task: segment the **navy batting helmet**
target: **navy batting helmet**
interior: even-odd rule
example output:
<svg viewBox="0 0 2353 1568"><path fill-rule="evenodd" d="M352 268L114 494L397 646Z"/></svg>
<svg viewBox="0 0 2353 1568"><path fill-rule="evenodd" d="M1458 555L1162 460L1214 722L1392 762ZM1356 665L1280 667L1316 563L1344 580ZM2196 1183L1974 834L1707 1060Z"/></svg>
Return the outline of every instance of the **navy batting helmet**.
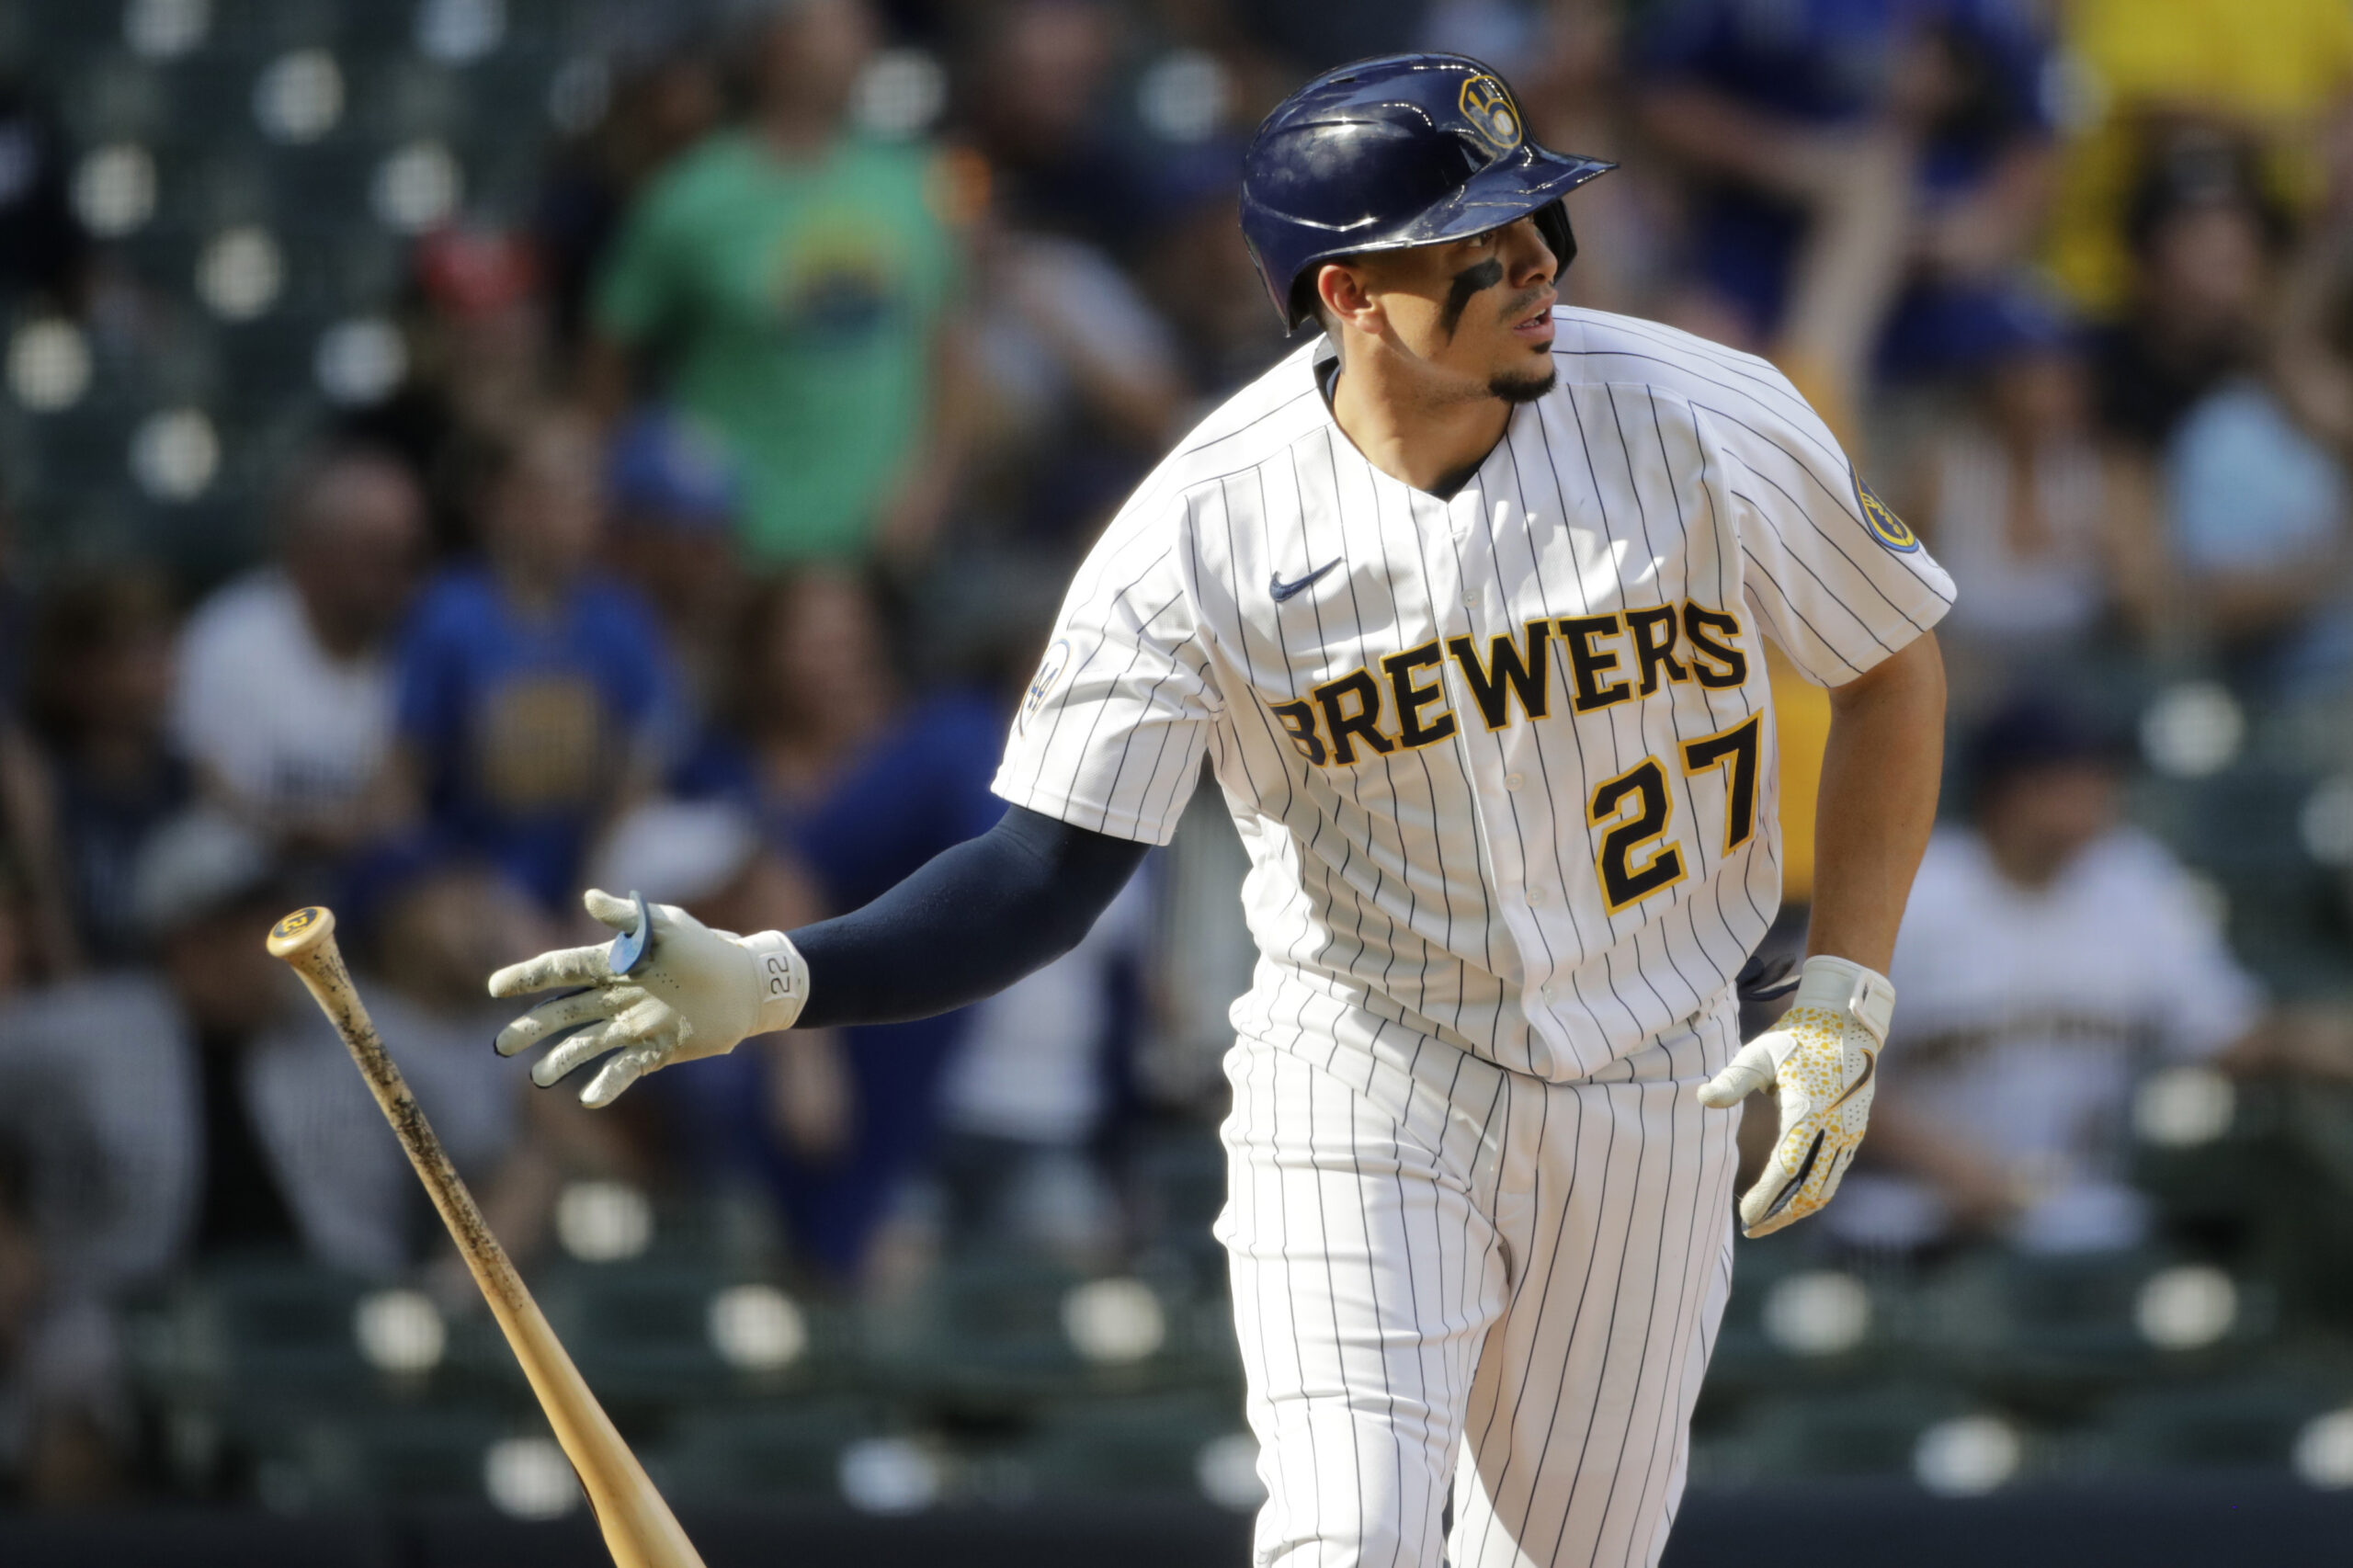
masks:
<svg viewBox="0 0 2353 1568"><path fill-rule="evenodd" d="M1616 166L1607 161L1552 153L1529 141L1523 114L1501 77L1476 61L1450 54L1408 53L1365 60L1325 72L1286 99L1264 120L1246 153L1241 205L1243 231L1263 279L1287 325L1295 327L1313 312L1313 297L1302 282L1324 263L1367 252L1410 247L1472 235L1532 215L1563 270L1574 255L1574 240L1560 199L1568 190Z"/></svg>

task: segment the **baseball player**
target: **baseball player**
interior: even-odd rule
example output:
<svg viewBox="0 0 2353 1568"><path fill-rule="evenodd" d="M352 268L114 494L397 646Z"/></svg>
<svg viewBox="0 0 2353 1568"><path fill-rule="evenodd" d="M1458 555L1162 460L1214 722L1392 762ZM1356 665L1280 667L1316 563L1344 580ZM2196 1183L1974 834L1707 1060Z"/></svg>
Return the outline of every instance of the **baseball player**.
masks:
<svg viewBox="0 0 2353 1568"><path fill-rule="evenodd" d="M1473 60L1405 54L1330 71L1275 109L1246 154L1242 226L1279 311L1323 330L1188 435L1114 519L1076 577L995 778L1006 818L860 911L792 933L733 937L658 907L647 961L616 980L599 947L548 954L492 977L499 997L570 985L502 1031L506 1053L572 1033L532 1069L543 1086L605 1055L582 1097L601 1106L653 1068L728 1049L748 1032L906 1017L981 997L1069 948L1178 817L1207 755L1252 859L1243 895L1262 960L1233 1016L1229 1203L1220 1219L1267 1498L1256 1528L1260 1565L1655 1563L1682 1490L1689 1416L1730 1283L1736 1107L1752 1090L1777 1088L1781 1137L1738 1216L1755 1236L1825 1203L1859 1143L1894 995L1882 973L1934 810L1944 689L1930 628L1951 599L1948 578L1862 483L1821 421L1769 364L1653 324L1555 304L1574 245L1562 197L1611 165L1537 147L1506 84ZM1742 1047L1733 982L1778 908L1776 755L1763 639L1833 693L1810 955L1781 1024ZM591 891L591 914L628 929L631 904Z"/></svg>

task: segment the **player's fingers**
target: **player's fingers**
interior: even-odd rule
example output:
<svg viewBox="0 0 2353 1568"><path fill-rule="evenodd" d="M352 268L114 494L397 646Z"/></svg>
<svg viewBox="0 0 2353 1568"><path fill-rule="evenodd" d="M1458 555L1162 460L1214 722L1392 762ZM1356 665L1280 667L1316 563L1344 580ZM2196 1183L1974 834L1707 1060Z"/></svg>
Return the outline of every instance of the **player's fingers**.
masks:
<svg viewBox="0 0 2353 1568"><path fill-rule="evenodd" d="M609 1017L626 1000L623 993L599 988L567 993L543 1001L505 1025L494 1040L494 1051L507 1057L544 1041L563 1031Z"/></svg>
<svg viewBox="0 0 2353 1568"><path fill-rule="evenodd" d="M489 994L495 998L510 998L562 985L590 984L611 977L604 945L551 950L496 971L488 981Z"/></svg>
<svg viewBox="0 0 2353 1568"><path fill-rule="evenodd" d="M1820 1178L1818 1188L1809 1199L1809 1210L1817 1210L1828 1204L1837 1189L1857 1152L1858 1145L1850 1144L1838 1152L1835 1159L1830 1162L1826 1174Z"/></svg>
<svg viewBox="0 0 2353 1568"><path fill-rule="evenodd" d="M533 1064L529 1075L540 1087L551 1087L593 1058L613 1048L615 1043L608 1035L611 1025L608 1022L595 1024L562 1041Z"/></svg>
<svg viewBox="0 0 2353 1568"><path fill-rule="evenodd" d="M608 1047L633 1048L661 1034L676 1034L680 1022L677 1013L668 1003L646 994L641 989L636 989L637 1000L616 1014L606 1027L606 1040Z"/></svg>
<svg viewBox="0 0 2353 1568"><path fill-rule="evenodd" d="M675 1047L675 1037L659 1036L620 1052L603 1065L581 1095L582 1103L594 1109L608 1106L642 1075L662 1065Z"/></svg>
<svg viewBox="0 0 2353 1568"><path fill-rule="evenodd" d="M1752 1236L1767 1234L1819 1208L1819 1179L1824 1176L1836 1152L1825 1149L1826 1131L1818 1125L1802 1124L1784 1132L1759 1179L1742 1201L1741 1211L1745 1233Z"/></svg>
<svg viewBox="0 0 2353 1568"><path fill-rule="evenodd" d="M636 905L633 900L592 888L584 892L583 901L584 906L592 918L622 933L631 932L636 925Z"/></svg>
<svg viewBox="0 0 2353 1568"><path fill-rule="evenodd" d="M1761 1040L1744 1047L1722 1071L1699 1087L1696 1095L1703 1104L1719 1108L1732 1108L1753 1093L1770 1085L1774 1080L1774 1068L1770 1051Z"/></svg>

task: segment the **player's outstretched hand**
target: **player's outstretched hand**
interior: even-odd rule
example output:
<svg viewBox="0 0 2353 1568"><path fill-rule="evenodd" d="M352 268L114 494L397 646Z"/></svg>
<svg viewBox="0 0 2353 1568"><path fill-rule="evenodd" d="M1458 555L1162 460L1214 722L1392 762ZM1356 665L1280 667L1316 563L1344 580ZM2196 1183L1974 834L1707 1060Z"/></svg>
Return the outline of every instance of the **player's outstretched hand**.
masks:
<svg viewBox="0 0 2353 1568"><path fill-rule="evenodd" d="M549 1087L591 1059L613 1051L580 1096L592 1108L608 1105L638 1078L666 1064L727 1052L748 1035L790 1027L807 994L807 968L781 933L765 932L747 938L708 927L675 905L652 904L652 934L642 959L625 973L614 972L608 944L554 950L502 969L489 978L489 994L503 1000L565 986L502 1028L494 1044L501 1055L513 1055L538 1044L561 1040L530 1070L534 1083ZM583 901L591 916L620 932L634 931L638 907L632 901L591 889Z"/></svg>
<svg viewBox="0 0 2353 1568"><path fill-rule="evenodd" d="M1752 1238L1770 1233L1823 1208L1835 1193L1864 1135L1873 1094L1877 1055L1885 1040L1895 993L1884 975L1846 960L1819 955L1807 959L1791 1006L1772 1028L1744 1047L1727 1066L1696 1091L1703 1104L1720 1108L1736 1106L1754 1091L1779 1086L1779 1136L1760 1179L1739 1202L1745 1234Z"/></svg>

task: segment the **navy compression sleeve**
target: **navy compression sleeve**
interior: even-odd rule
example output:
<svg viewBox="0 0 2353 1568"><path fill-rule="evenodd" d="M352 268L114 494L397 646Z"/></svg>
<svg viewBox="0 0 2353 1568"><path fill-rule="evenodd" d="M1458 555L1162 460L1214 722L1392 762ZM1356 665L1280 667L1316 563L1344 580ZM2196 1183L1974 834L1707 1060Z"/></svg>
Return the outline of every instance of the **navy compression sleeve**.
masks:
<svg viewBox="0 0 2353 1568"><path fill-rule="evenodd" d="M989 832L941 853L893 888L858 911L790 933L809 965L810 995L795 1027L803 1028L904 1021L945 1012L995 994L1074 948L1126 883L1151 846L1086 830L1016 805Z"/></svg>

